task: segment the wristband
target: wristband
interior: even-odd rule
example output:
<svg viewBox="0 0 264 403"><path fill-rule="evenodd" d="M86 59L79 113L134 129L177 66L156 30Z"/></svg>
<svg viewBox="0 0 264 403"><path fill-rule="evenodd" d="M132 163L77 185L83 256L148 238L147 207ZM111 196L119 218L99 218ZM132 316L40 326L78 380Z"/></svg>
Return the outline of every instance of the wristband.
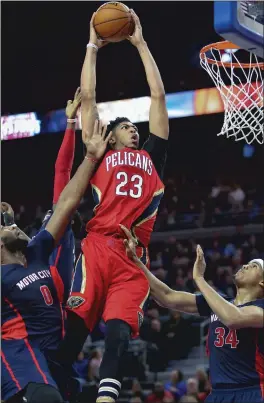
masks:
<svg viewBox="0 0 264 403"><path fill-rule="evenodd" d="M3 214L3 218L4 220L5 226L9 226L14 225L14 219L9 213L5 212L1 213Z"/></svg>
<svg viewBox="0 0 264 403"><path fill-rule="evenodd" d="M70 119L72 118L68 118L67 121L67 123L76 123L77 121L77 119L75 118Z"/></svg>
<svg viewBox="0 0 264 403"><path fill-rule="evenodd" d="M87 161L91 161L95 163L99 162L98 161L97 159L90 157L85 156L85 159L89 160Z"/></svg>
<svg viewBox="0 0 264 403"><path fill-rule="evenodd" d="M99 49L97 45L94 44L89 42L87 45L87 48L90 47L94 48L97 52L98 50Z"/></svg>

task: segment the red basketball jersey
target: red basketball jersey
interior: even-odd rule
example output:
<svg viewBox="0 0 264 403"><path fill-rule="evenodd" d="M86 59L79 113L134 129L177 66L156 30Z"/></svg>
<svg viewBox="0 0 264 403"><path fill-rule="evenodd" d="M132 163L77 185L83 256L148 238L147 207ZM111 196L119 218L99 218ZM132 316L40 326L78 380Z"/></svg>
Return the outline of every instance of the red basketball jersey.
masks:
<svg viewBox="0 0 264 403"><path fill-rule="evenodd" d="M87 223L87 230L111 236L122 233L119 224L122 224L133 231L134 235L136 235L142 246L147 247L151 236L159 204L164 192L164 186L158 174L151 157L146 149L138 150L127 148L118 151L114 150L108 151L91 181L93 196L97 205L94 210L95 216Z"/></svg>

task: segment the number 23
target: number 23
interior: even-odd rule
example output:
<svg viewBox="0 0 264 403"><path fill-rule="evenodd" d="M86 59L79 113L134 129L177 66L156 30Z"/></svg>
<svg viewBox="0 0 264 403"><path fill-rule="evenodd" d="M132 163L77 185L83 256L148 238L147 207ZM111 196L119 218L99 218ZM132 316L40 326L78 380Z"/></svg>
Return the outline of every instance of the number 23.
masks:
<svg viewBox="0 0 264 403"><path fill-rule="evenodd" d="M130 196L133 198L139 198L142 196L142 192L143 178L139 175L133 175L129 181L133 183L133 187L129 190L124 190L124 187L128 184L129 180L128 175L126 172L118 172L116 176L118 180L122 180L121 181L116 187L116 194L122 196Z"/></svg>

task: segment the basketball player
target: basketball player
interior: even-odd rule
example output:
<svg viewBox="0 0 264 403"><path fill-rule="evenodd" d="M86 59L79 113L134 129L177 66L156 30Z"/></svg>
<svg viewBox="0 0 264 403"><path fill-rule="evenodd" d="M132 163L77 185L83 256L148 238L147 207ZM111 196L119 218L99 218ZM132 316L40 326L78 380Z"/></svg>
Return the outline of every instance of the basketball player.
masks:
<svg viewBox="0 0 264 403"><path fill-rule="evenodd" d="M145 274L149 282L152 296L161 306L187 313L197 314L210 317L211 321L209 329L208 342L208 350L210 361L210 378L212 386L212 391L205 402L210 403L259 403L264 401L264 263L263 259L255 259L243 266L234 276L234 280L237 290L237 294L234 300L227 299L218 294L204 279L206 265L201 247L197 246L197 256L193 271L193 278L201 293L196 295L184 292L176 292L157 279L137 257L135 249L136 241L129 230L123 226L121 226L127 238L125 242L127 254L131 259Z"/></svg>
<svg viewBox="0 0 264 403"><path fill-rule="evenodd" d="M61 193L54 213L47 224L46 229L42 231L30 242L16 226L6 227L1 227L1 234L2 306L2 399L14 403L22 402L35 403L53 403L62 402L62 398L50 373L46 357L49 353L56 349L63 336L62 327L62 312L61 307L49 267L49 257L64 233L70 219L85 191L97 161L105 152L111 133L105 138L106 128L96 121L93 134L87 145L87 154L74 176Z"/></svg>
<svg viewBox="0 0 264 403"><path fill-rule="evenodd" d="M81 92L79 87L75 93L73 101L69 100L66 107L67 125L64 137L57 158L55 165L55 171L53 197L53 210L48 212L45 216L41 230L44 230L55 208L61 193L70 180L75 150L75 128L77 119L76 116L81 103ZM58 293L59 298L64 308L69 295L74 268L75 254L75 246L74 231L80 232L81 220L77 211L69 223L63 236L60 240L57 246L52 253L49 260L51 273Z"/></svg>
<svg viewBox="0 0 264 403"><path fill-rule="evenodd" d="M162 180L169 129L164 87L159 71L144 39L140 22L135 13L131 10L135 25L135 32L128 40L137 48L144 66L150 90L151 101L149 121L150 136L140 151L138 128L127 118L118 118L110 123L107 130L113 132L109 145L109 150L104 157L91 181L94 198L96 202L95 216L87 225L88 235L82 243L83 254L77 263L71 296L68 302L69 308L83 319L90 333L98 321L102 317L106 323L105 351L100 370L100 386L96 403L116 402L120 390L122 378L122 359L127 350L130 336L137 336L143 319L143 309L149 293L149 285L143 273L137 269L129 259L124 257L123 235L118 224L122 223L131 228L138 240L138 253L144 262L148 260L147 249L160 201L164 191ZM90 32L90 38L82 71L81 80L82 102L82 125L84 142L91 134L91 126L97 114L95 96L97 51L105 44L98 39L94 30L92 17Z"/></svg>

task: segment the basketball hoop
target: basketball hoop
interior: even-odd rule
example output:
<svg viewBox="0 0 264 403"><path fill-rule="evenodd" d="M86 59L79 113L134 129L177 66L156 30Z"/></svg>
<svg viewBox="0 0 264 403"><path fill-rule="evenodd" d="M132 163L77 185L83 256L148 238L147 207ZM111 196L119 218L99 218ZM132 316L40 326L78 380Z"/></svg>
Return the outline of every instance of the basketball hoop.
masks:
<svg viewBox="0 0 264 403"><path fill-rule="evenodd" d="M200 52L200 62L202 67L207 71L220 93L224 106L225 111L223 127L218 135L225 135L228 137L234 137L236 141L244 139L249 144L256 140L259 144L264 144L264 130L263 132L264 120L263 97L264 96L263 85L263 79L264 63L259 61L257 55L245 51L227 40L208 45L202 48ZM247 54L247 60L241 59Z"/></svg>

